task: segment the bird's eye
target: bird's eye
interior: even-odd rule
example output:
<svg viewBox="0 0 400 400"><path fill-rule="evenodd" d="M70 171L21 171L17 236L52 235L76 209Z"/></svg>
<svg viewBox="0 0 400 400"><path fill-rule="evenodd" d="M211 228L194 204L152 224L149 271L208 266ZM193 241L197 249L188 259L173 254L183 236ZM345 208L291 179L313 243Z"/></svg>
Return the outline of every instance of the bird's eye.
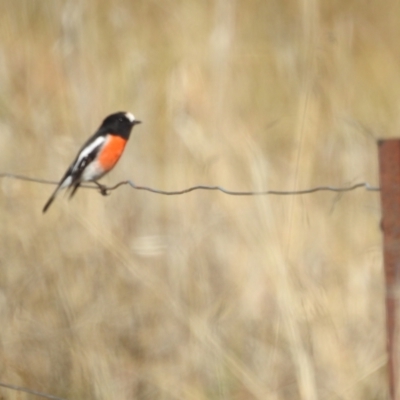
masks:
<svg viewBox="0 0 400 400"><path fill-rule="evenodd" d="M122 117L118 118L119 123L120 122L123 122L124 121L123 117Z"/></svg>

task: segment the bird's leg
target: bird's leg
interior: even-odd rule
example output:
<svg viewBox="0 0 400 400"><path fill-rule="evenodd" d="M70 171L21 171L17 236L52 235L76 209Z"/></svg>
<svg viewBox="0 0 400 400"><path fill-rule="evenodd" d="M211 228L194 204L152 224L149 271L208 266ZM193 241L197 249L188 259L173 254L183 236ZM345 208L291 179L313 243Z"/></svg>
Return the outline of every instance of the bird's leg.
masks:
<svg viewBox="0 0 400 400"><path fill-rule="evenodd" d="M109 193L106 186L103 185L96 181L92 181L99 187L100 193L104 196L110 195L109 194Z"/></svg>

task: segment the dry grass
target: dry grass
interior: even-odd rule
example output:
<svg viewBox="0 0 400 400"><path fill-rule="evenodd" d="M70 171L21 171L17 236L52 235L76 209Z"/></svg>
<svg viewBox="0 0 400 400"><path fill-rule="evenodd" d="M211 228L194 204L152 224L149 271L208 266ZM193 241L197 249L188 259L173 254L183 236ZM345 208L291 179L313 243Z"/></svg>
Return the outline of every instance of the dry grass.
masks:
<svg viewBox="0 0 400 400"><path fill-rule="evenodd" d="M0 255L0 380L72 399L175 399L180 400L383 399L387 396L379 195L360 190L340 196L330 193L293 197L235 198L216 193L196 193L170 198L121 188L106 198L82 189L71 203L59 199L44 217L40 211L52 188L36 184L3 180L0 189L1 250ZM122 109L134 112L145 123L136 129L120 164L103 182L111 184L123 179L170 190L197 184L219 184L234 190L307 188L319 184L343 185L363 180L377 185L376 137L399 135L400 51L398 47L400 4L393 0L381 1L244 1L131 1L1 0L0 7L0 170L52 179L59 178L86 137L93 132L106 114ZM1 389L2 399L29 399L28 395Z"/></svg>

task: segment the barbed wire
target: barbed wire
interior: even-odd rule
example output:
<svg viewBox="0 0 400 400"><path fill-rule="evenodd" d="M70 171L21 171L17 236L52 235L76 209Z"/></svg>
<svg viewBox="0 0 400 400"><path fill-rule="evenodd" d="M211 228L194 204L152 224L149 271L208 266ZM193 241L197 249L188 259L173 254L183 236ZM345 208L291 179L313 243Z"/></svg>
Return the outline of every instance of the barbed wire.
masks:
<svg viewBox="0 0 400 400"><path fill-rule="evenodd" d="M66 400L66 399L51 395L40 392L23 387L15 385L8 384L1 382L0 381L0 386L3 387L14 390L31 394L37 396L53 400Z"/></svg>
<svg viewBox="0 0 400 400"><path fill-rule="evenodd" d="M234 191L226 189L221 186L197 185L185 189L173 191L167 191L144 186L139 186L135 184L130 180L124 180L112 186L105 186L97 183L96 186L88 184L81 185L82 188L93 189L99 190L103 195L107 195L121 186L127 185L137 190L141 190L163 195L182 195L197 190L202 190L219 191L232 196L246 196L269 195L298 195L309 194L321 191L346 192L361 188L365 188L366 191L380 191L380 188L372 186L367 182L361 182L345 187L321 186L308 189L292 191L279 191L275 190L257 191ZM43 184L52 185L58 185L60 182L50 180L35 178L17 174L7 173L0 173L0 178L6 178L18 180L27 181Z"/></svg>

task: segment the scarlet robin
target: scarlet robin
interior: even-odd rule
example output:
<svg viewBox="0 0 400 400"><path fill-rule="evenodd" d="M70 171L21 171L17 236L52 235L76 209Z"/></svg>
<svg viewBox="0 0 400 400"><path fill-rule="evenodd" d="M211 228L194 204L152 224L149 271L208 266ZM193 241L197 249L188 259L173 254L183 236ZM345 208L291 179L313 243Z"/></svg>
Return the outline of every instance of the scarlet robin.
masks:
<svg viewBox="0 0 400 400"><path fill-rule="evenodd" d="M43 208L43 213L45 213L61 189L67 188L71 189L70 197L72 197L82 182L94 182L101 186L97 181L112 169L121 157L134 125L141 123L141 121L135 119L134 115L128 112L117 112L106 117L96 132L87 140L78 153L74 161L66 172L55 190Z"/></svg>

